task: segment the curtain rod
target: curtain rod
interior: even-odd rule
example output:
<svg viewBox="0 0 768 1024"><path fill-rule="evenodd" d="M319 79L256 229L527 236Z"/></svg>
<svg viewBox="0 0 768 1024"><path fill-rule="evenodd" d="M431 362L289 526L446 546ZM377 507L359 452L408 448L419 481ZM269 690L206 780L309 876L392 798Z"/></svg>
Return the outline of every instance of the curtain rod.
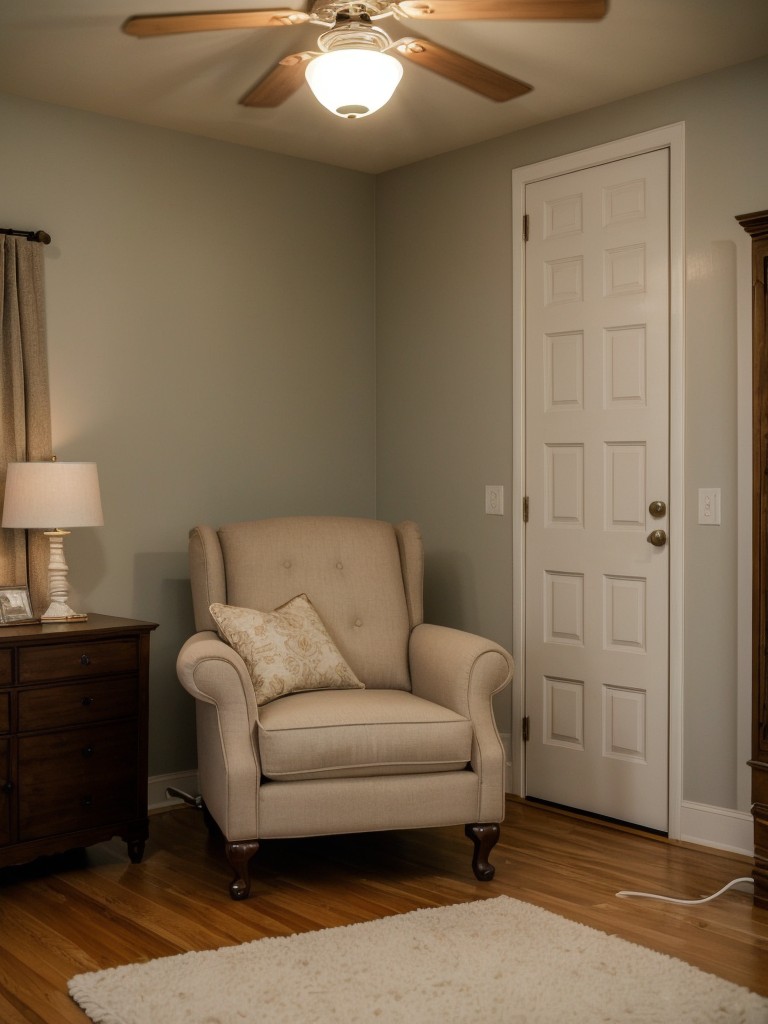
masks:
<svg viewBox="0 0 768 1024"><path fill-rule="evenodd" d="M0 234L25 237L27 240L34 241L47 245L51 243L51 236L43 230L31 231L26 231L7 228L0 228Z"/></svg>

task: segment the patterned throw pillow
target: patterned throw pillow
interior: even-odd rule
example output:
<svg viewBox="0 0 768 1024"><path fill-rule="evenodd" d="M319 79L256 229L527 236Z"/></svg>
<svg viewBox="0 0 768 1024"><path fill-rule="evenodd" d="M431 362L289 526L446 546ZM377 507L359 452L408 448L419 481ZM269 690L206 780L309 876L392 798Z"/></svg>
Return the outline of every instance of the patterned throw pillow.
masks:
<svg viewBox="0 0 768 1024"><path fill-rule="evenodd" d="M270 613L217 603L210 605L210 612L222 637L244 660L252 681L258 705L262 705L290 693L307 690L357 688L364 688L338 650L306 594L300 594Z"/></svg>

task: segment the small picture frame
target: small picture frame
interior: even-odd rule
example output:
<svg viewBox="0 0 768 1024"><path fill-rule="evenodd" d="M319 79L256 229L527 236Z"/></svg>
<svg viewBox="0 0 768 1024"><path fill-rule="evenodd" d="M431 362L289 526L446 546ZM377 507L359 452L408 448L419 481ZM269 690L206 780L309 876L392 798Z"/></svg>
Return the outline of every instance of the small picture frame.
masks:
<svg viewBox="0 0 768 1024"><path fill-rule="evenodd" d="M41 621L32 612L29 590L26 586L0 586L0 627L22 625Z"/></svg>

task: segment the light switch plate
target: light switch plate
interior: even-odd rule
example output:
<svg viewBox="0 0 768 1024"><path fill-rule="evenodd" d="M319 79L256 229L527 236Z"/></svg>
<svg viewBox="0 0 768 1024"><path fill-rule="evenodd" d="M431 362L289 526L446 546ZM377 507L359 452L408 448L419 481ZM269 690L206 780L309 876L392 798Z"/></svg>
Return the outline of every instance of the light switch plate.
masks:
<svg viewBox="0 0 768 1024"><path fill-rule="evenodd" d="M698 495L698 523L701 525L721 525L721 489L710 487L708 488L699 488Z"/></svg>

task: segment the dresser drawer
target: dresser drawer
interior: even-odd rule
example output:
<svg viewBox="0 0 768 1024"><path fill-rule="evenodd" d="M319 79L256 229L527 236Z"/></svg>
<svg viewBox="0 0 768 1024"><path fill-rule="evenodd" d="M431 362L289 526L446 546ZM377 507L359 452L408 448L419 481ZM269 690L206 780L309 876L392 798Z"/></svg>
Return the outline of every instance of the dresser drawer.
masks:
<svg viewBox="0 0 768 1024"><path fill-rule="evenodd" d="M8 649L2 649L0 652L0 685L7 685L11 683L12 679L12 651Z"/></svg>
<svg viewBox="0 0 768 1024"><path fill-rule="evenodd" d="M127 722L73 729L43 736L20 737L18 743L18 815L20 840L29 840L49 835L68 832L135 817L139 812L137 793L137 743L135 722Z"/></svg>
<svg viewBox="0 0 768 1024"><path fill-rule="evenodd" d="M21 690L18 695L18 727L20 732L26 732L84 724L136 715L138 708L138 684L136 679L131 677L121 677L77 681L58 685Z"/></svg>
<svg viewBox="0 0 768 1024"><path fill-rule="evenodd" d="M19 682L24 683L52 681L71 678L86 678L135 671L138 666L138 646L133 640L117 640L113 641L54 644L20 649L19 655Z"/></svg>
<svg viewBox="0 0 768 1024"><path fill-rule="evenodd" d="M10 731L10 693L0 693L0 734L7 733Z"/></svg>

